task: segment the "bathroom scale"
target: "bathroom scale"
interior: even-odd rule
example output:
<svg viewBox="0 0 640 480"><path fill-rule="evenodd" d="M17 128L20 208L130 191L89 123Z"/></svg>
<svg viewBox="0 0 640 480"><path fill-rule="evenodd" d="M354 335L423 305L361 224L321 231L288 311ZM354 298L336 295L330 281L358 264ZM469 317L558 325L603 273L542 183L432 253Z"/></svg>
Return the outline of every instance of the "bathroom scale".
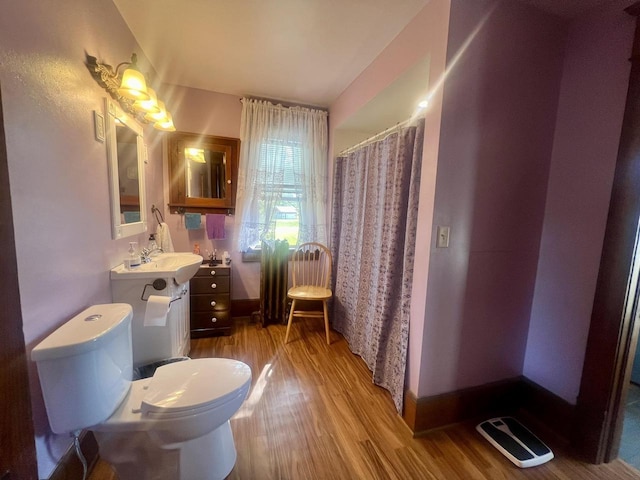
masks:
<svg viewBox="0 0 640 480"><path fill-rule="evenodd" d="M553 451L536 436L514 418L510 417L499 417L487 420L477 425L476 430L499 451L518 467L525 468L537 466L545 463L554 458Z"/></svg>

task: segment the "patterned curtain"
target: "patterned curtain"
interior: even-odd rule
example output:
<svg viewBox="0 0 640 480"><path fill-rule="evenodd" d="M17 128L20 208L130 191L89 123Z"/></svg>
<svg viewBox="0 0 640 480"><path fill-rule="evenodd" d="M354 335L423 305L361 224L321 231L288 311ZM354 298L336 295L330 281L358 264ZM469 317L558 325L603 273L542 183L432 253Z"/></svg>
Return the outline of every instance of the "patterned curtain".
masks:
<svg viewBox="0 0 640 480"><path fill-rule="evenodd" d="M409 324L410 302L415 244L424 123L422 118L415 126L402 128L379 141L367 145L343 157L338 157L335 161L332 221L332 249L335 271L334 280L333 327L344 335L352 351L363 358L372 372L374 382L390 391L397 409L401 412L403 400Z"/></svg>

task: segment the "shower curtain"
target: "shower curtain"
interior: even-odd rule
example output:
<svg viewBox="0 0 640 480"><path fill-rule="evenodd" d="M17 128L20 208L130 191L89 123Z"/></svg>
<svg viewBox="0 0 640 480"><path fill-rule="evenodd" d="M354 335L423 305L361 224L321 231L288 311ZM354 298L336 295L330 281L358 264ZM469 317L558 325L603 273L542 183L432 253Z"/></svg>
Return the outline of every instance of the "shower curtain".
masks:
<svg viewBox="0 0 640 480"><path fill-rule="evenodd" d="M331 241L335 273L333 281L333 327L345 336L352 352L362 357L372 372L374 383L390 390L398 413L402 410L408 338L410 301L415 243L424 124L424 119L420 119L415 126L402 128L381 140L367 145L335 160Z"/></svg>

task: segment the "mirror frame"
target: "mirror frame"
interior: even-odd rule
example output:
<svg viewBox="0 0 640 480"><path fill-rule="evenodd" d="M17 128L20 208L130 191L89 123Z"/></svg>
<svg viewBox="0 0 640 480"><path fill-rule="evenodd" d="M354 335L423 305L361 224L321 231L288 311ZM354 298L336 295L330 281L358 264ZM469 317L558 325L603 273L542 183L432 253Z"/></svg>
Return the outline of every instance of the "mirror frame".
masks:
<svg viewBox="0 0 640 480"><path fill-rule="evenodd" d="M143 139L143 130L141 125L121 109L117 102L106 98L106 138L109 175L111 209L112 239L119 239L147 232L146 213L145 167L147 152ZM140 221L132 223L121 223L120 188L118 172L118 156L116 128L116 119L132 130L137 135L138 181L140 204Z"/></svg>
<svg viewBox="0 0 640 480"><path fill-rule="evenodd" d="M183 132L174 132L169 135L167 143L169 174L169 206L172 211L202 213L231 213L235 208L236 186L240 145L240 140L236 138L223 137ZM223 152L227 155L226 175L227 187L227 192L224 198L186 197L185 161L184 153L180 151L180 146L192 146L200 148L204 147L214 151Z"/></svg>

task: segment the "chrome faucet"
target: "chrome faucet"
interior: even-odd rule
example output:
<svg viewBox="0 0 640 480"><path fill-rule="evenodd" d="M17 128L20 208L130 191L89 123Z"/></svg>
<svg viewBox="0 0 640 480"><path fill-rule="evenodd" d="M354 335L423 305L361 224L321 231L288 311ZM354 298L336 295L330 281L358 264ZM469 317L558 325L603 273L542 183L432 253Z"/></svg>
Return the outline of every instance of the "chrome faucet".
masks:
<svg viewBox="0 0 640 480"><path fill-rule="evenodd" d="M164 252L163 251L160 247L154 246L156 247L150 248L145 247L141 251L141 262L143 263L147 263L151 262L151 258L160 254Z"/></svg>

